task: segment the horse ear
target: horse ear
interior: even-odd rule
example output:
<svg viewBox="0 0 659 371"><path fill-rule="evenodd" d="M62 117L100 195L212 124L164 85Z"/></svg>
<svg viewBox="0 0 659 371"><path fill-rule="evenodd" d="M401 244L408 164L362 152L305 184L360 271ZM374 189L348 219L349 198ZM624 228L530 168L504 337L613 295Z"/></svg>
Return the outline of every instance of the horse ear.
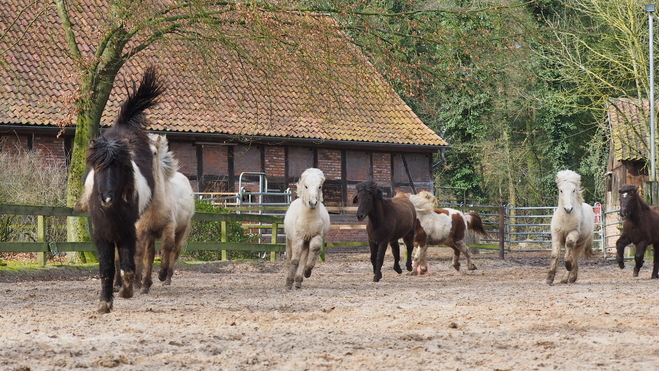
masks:
<svg viewBox="0 0 659 371"><path fill-rule="evenodd" d="M384 198L384 194L382 190L379 187L377 190L377 197L378 199L382 199Z"/></svg>
<svg viewBox="0 0 659 371"><path fill-rule="evenodd" d="M89 147L93 147L95 145L96 141L95 139L90 139L89 143Z"/></svg>
<svg viewBox="0 0 659 371"><path fill-rule="evenodd" d="M354 204L359 202L359 196L358 194L354 196L352 201L353 203Z"/></svg>

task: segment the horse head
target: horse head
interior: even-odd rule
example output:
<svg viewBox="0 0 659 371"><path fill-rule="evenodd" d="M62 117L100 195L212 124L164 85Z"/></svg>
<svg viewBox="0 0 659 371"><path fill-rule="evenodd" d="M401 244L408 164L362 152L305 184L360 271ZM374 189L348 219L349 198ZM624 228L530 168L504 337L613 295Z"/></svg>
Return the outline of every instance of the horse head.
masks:
<svg viewBox="0 0 659 371"><path fill-rule="evenodd" d="M574 210L575 205L578 206L583 202L583 197L581 191L580 184L581 176L576 172L569 170L558 171L556 177L556 181L559 191L559 196L558 207L563 209L568 214Z"/></svg>
<svg viewBox="0 0 659 371"><path fill-rule="evenodd" d="M374 209L377 200L382 200L384 197L382 190L377 186L376 182L368 180L370 181L364 181L356 185L357 194L353 199L353 203L359 203L359 204L356 216L359 221L364 220Z"/></svg>
<svg viewBox="0 0 659 371"><path fill-rule="evenodd" d="M133 167L131 161L130 152L126 143L122 140L111 138L100 137L90 141L90 145L88 149L87 165L94 170L93 180L94 186L93 192L95 192L99 202L104 207L109 207L115 202L123 199L126 203L132 201L134 193Z"/></svg>
<svg viewBox="0 0 659 371"><path fill-rule="evenodd" d="M174 157L168 146L168 141L165 135L149 134L149 143L153 156L153 166L154 176L164 175L166 179L171 179L178 170L178 162Z"/></svg>
<svg viewBox="0 0 659 371"><path fill-rule="evenodd" d="M316 168L309 168L302 173L297 185L297 190L298 196L302 199L304 204L311 209L317 208L319 204L323 202L323 198L322 187L325 180L323 172Z"/></svg>
<svg viewBox="0 0 659 371"><path fill-rule="evenodd" d="M626 219L633 215L636 209L637 204L640 198L637 186L627 184L621 187L619 191L620 209L620 216L624 219Z"/></svg>

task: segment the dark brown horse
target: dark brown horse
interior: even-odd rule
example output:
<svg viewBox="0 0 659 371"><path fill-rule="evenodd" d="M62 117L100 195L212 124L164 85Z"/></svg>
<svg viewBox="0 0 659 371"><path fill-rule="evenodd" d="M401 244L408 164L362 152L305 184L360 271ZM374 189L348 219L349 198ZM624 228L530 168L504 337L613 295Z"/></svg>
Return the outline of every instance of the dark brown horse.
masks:
<svg viewBox="0 0 659 371"><path fill-rule="evenodd" d="M623 228L620 238L616 241L617 257L617 261L621 269L624 269L624 264L623 255L625 247L631 243L635 245L636 249L635 256L635 265L632 276L637 277L641 268L644 263L644 257L647 246L652 244L654 252L654 262L651 278L657 280L659 271L659 206L650 206L644 202L638 192L638 188L633 185L623 185L619 191L620 199L620 214L623 219Z"/></svg>
<svg viewBox="0 0 659 371"><path fill-rule="evenodd" d="M400 256L400 247L397 239L402 238L407 248L407 256L406 267L409 272L413 269L411 260L416 227L418 223L414 206L407 198L385 198L382 191L374 181L363 181L356 186L357 194L352 201L359 204L356 216L359 221L363 220L368 216L367 230L374 276L373 281L378 282L382 277L381 270L387 246L391 244L394 260L394 270L401 275L402 270L399 264Z"/></svg>

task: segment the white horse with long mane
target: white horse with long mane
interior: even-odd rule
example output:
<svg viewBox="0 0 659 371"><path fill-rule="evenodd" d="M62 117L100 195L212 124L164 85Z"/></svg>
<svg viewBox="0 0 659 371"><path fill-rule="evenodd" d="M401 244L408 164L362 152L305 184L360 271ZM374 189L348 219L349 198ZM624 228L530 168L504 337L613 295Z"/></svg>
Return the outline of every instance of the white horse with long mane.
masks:
<svg viewBox="0 0 659 371"><path fill-rule="evenodd" d="M320 169L309 168L302 173L297 185L297 192L298 198L291 203L285 215L284 224L286 239L287 265L288 269L286 281L286 288L291 289L294 281L296 288L300 288L304 277L309 278L321 251L323 239L330 227L330 221L329 214L323 204L323 198L322 187L326 178Z"/></svg>
<svg viewBox="0 0 659 371"><path fill-rule="evenodd" d="M552 248L550 269L546 280L547 284L553 285L561 249L565 249L564 263L568 273L561 281L561 283L574 283L578 277L578 259L582 251L587 259L592 256L592 247L594 235L594 213L592 207L584 201L581 188L581 176L576 172L569 170L564 170L557 173L556 180L559 192L558 199L558 206L553 215L551 222Z"/></svg>

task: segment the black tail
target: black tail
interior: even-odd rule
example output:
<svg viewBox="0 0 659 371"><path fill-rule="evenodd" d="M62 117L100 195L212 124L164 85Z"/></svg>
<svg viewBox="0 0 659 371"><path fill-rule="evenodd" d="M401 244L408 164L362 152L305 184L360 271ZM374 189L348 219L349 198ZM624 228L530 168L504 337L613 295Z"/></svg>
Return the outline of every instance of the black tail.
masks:
<svg viewBox="0 0 659 371"><path fill-rule="evenodd" d="M163 93L165 89L163 85L159 80L157 71L154 66L149 66L145 71L140 84L139 88L133 90L123 104L115 122L115 126L135 130L143 130L146 121L143 114L145 110L154 106L158 103L158 97Z"/></svg>

